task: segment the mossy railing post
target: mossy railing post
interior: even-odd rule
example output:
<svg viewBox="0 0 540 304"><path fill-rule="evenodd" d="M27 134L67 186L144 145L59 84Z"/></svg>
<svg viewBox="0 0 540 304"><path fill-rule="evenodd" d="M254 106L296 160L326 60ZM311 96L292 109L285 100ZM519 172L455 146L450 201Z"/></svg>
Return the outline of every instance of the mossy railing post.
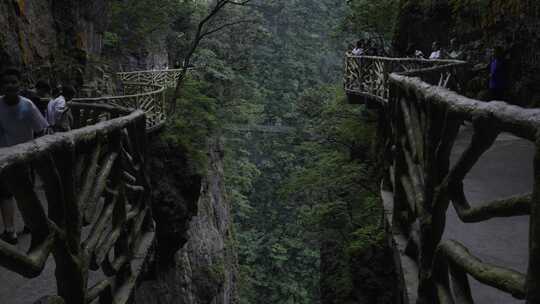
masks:
<svg viewBox="0 0 540 304"><path fill-rule="evenodd" d="M379 126L390 126L387 133L380 131L390 142L384 146L388 164L384 167L389 173L391 185L383 187L382 192L391 191L392 203L392 233L401 235L407 243L400 253L411 258L418 267L417 279L418 287L414 294L405 294L402 299L414 299L415 303L474 303L467 276L471 276L480 282L510 294L517 299L526 299L527 304L540 304L540 186L540 142L537 137L540 129L540 110L522 108L495 101L488 103L460 96L452 90L459 90L464 80L460 78L466 63L461 61L355 56L348 54L346 58L345 90L350 100L357 101L360 95L363 104L376 103L384 110L379 117L384 122ZM536 143L537 151L533 169L535 178L533 193L487 202L475 208L470 205L464 192L463 181L473 167L489 148L493 146L497 138L502 131ZM445 230L447 210L451 203L461 221L468 223L485 221L492 218L530 215L529 252L529 265L526 275L500 266L485 263L470 253L466 247L455 241L441 239ZM463 121L472 122L472 138L455 163L451 165L450 156Z"/></svg>

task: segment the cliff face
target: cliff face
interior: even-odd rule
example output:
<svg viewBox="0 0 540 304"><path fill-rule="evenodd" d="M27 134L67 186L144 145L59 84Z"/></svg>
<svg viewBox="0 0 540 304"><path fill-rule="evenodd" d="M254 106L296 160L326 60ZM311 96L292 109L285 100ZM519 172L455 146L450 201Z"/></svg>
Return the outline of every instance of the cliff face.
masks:
<svg viewBox="0 0 540 304"><path fill-rule="evenodd" d="M29 74L26 75L29 80L35 80L40 77L53 78L60 78L81 84L84 77L84 69L89 57L100 55L102 47L102 37L108 23L108 0L87 1L83 0L7 0L0 2L0 26L2 30L0 34L0 66L13 65L21 68Z"/></svg>
<svg viewBox="0 0 540 304"><path fill-rule="evenodd" d="M163 304L200 304L204 303L221 304L233 303L236 296L235 290L237 261L234 249L232 225L229 204L226 200L223 182L222 151L218 142L210 146L208 166L205 175L201 177L190 173L189 163L178 150L159 144L154 145L150 171L157 175L152 178L156 190L154 195L156 208L154 212L157 222L158 243L154 260L147 278L136 292L135 303L146 304L158 303Z"/></svg>

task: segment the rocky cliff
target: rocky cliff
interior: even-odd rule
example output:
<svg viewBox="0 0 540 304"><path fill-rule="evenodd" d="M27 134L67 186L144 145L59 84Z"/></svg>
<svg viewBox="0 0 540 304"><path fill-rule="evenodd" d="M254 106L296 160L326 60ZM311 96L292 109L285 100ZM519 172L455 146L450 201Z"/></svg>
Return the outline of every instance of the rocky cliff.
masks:
<svg viewBox="0 0 540 304"><path fill-rule="evenodd" d="M209 147L207 168L202 176L193 172L189 161L181 151L160 141L153 145L150 167L153 175L154 199L158 239L156 251L145 281L136 292L136 304L151 304L155 303L166 304L201 304L205 303L218 304L235 303L237 263L229 204L225 197L222 163L223 152L219 143L215 142Z"/></svg>
<svg viewBox="0 0 540 304"><path fill-rule="evenodd" d="M0 34L0 66L13 65L21 68L26 74L26 78L30 81L40 78L48 78L55 82L63 82L70 81L77 85L83 85L88 60L100 55L102 47L102 37L108 23L108 0L97 0L93 1L79 0L6 0L0 2L0 26L2 30Z"/></svg>

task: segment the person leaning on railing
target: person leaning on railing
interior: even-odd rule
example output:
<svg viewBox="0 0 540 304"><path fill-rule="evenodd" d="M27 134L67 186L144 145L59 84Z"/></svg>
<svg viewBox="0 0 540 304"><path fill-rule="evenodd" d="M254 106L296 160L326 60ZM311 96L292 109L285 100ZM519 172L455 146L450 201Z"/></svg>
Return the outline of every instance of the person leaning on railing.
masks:
<svg viewBox="0 0 540 304"><path fill-rule="evenodd" d="M6 147L15 145L29 141L42 134L48 128L48 124L36 106L28 99L19 95L21 79L21 75L19 71L15 69L6 69L0 76L1 85L4 96L0 96L0 147ZM5 185L3 180L0 179L0 208L4 224L4 231L0 238L11 244L16 244L18 241L14 223L15 207L13 196ZM3 175L2 178L7 178Z"/></svg>

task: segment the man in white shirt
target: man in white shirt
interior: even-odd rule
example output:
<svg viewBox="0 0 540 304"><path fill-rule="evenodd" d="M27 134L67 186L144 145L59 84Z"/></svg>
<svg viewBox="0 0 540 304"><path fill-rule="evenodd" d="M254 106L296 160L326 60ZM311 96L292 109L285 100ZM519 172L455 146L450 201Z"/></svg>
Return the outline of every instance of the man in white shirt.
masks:
<svg viewBox="0 0 540 304"><path fill-rule="evenodd" d="M441 59L441 50L437 42L433 42L432 47L432 52L429 58L430 59Z"/></svg>
<svg viewBox="0 0 540 304"><path fill-rule="evenodd" d="M11 146L26 142L32 140L37 135L41 134L48 127L48 123L41 114L36 106L29 100L19 95L21 77L20 72L14 69L6 69L0 78L3 91L5 95L0 97L0 148ZM0 179L0 208L4 223L4 232L1 237L5 241L11 244L17 244L17 236L14 225L15 204L12 195Z"/></svg>
<svg viewBox="0 0 540 304"><path fill-rule="evenodd" d="M364 54L364 41L362 40L358 40L356 44L356 46L352 51L352 55L357 56L365 55Z"/></svg>
<svg viewBox="0 0 540 304"><path fill-rule="evenodd" d="M47 107L47 121L54 131L58 132L69 131L70 129L69 119L68 115L70 115L69 110L67 103L72 100L76 93L75 89L70 86L63 86L61 95L54 99L50 101Z"/></svg>

